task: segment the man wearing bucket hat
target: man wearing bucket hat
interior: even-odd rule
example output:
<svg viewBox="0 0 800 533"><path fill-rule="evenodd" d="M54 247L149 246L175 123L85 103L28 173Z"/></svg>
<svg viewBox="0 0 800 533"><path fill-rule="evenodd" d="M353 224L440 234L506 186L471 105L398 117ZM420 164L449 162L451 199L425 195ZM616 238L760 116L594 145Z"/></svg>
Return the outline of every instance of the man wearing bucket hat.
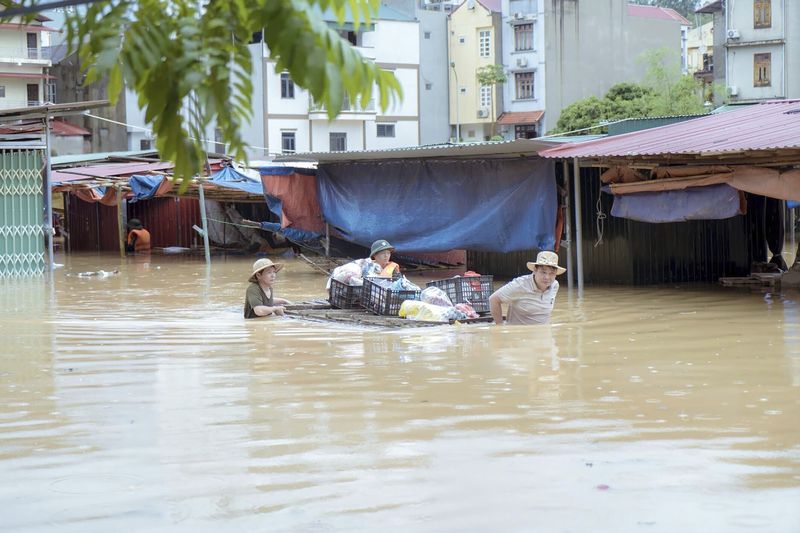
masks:
<svg viewBox="0 0 800 533"><path fill-rule="evenodd" d="M526 263L532 274L527 275L516 278L493 293L489 299L491 314L496 324L501 324L503 317L502 308L503 304L508 304L507 324L544 324L549 322L559 285L555 278L567 270L558 265L558 257L556 253L549 251L542 251L537 256L536 261Z"/></svg>
<svg viewBox="0 0 800 533"><path fill-rule="evenodd" d="M246 297L244 307L244 319L275 315L280 316L284 315L285 309L284 305L289 304L290 300L274 297L273 288L278 272L284 266L267 258L257 259L253 266L252 274L248 280L250 282L246 292Z"/></svg>
<svg viewBox="0 0 800 533"><path fill-rule="evenodd" d="M130 231L127 236L126 243L126 252L145 253L150 252L151 246L151 236L148 230L144 229L140 220L136 218L131 218L127 225Z"/></svg>

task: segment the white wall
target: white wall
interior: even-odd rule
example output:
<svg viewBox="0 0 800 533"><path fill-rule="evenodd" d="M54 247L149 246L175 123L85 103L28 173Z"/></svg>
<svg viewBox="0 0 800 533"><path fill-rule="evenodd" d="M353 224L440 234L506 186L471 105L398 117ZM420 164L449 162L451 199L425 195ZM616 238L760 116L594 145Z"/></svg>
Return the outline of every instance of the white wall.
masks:
<svg viewBox="0 0 800 533"><path fill-rule="evenodd" d="M336 120L331 122L320 120L313 121L312 141L313 145L311 150L316 152L323 151L329 151L330 143L329 132L343 132L347 134L347 151L358 150L364 150L363 127L363 121L350 121Z"/></svg>
<svg viewBox="0 0 800 533"><path fill-rule="evenodd" d="M729 48L727 56L729 79L729 85L735 85L738 89L738 100L763 99L779 98L784 96L784 78L783 60L784 48L780 45L766 45L762 46L752 46ZM764 87L754 87L754 54L771 53L771 85Z"/></svg>
<svg viewBox="0 0 800 533"><path fill-rule="evenodd" d="M309 123L308 119L270 119L268 125L269 151L271 155L280 154L282 147L282 131L293 131L295 134L295 148L296 152L306 152L310 151Z"/></svg>
<svg viewBox="0 0 800 533"><path fill-rule="evenodd" d="M376 62L381 63L410 64L418 65L420 56L419 39L419 24L415 22L408 22L381 20L376 22L375 39L374 37Z"/></svg>
<svg viewBox="0 0 800 533"><path fill-rule="evenodd" d="M416 146L418 143L418 129L416 121L400 121L382 120L365 121L366 137L366 146L368 150L388 149L399 147ZM377 137L377 124L393 124L395 127L395 137Z"/></svg>

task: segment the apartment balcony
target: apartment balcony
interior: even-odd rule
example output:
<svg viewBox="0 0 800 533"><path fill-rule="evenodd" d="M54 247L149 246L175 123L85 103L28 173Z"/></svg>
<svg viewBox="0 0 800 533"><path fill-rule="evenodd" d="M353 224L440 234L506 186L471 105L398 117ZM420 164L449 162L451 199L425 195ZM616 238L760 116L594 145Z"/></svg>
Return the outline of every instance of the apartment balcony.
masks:
<svg viewBox="0 0 800 533"><path fill-rule="evenodd" d="M44 105L46 102L35 100L9 100L4 98L0 98L0 109L18 109L28 107Z"/></svg>
<svg viewBox="0 0 800 533"><path fill-rule="evenodd" d="M374 119L376 115L374 98L369 101L365 108L350 103L348 98L345 98L342 108L336 120L351 120L358 121ZM313 98L309 98L309 119L314 120L328 120L327 109L320 103L315 102Z"/></svg>
<svg viewBox="0 0 800 533"><path fill-rule="evenodd" d="M15 64L18 66L41 66L48 67L52 66L51 59L52 52L51 48L41 48L0 47L0 63L5 64Z"/></svg>

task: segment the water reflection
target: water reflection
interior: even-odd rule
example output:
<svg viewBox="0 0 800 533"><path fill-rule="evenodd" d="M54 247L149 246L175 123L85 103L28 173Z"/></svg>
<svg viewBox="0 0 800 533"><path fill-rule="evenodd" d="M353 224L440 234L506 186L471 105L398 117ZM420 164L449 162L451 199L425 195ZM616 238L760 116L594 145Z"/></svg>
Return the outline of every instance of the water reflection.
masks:
<svg viewBox="0 0 800 533"><path fill-rule="evenodd" d="M215 258L209 270L202 261L153 255L149 260L89 255L64 258L65 267L56 271L53 298L44 282L8 282L0 293L0 330L7 345L0 359L0 502L5 504L4 525L11 530L257 530L360 529L469 530L567 530L692 530L698 522L711 531L793 531L799 523L800 461L797 295L742 292L705 287L587 288L582 298L561 298L550 326L447 326L384 331L282 318L243 321L241 307L252 258ZM288 258L275 292L297 301L323 295L325 279ZM101 269L119 274L84 278L73 274Z"/></svg>

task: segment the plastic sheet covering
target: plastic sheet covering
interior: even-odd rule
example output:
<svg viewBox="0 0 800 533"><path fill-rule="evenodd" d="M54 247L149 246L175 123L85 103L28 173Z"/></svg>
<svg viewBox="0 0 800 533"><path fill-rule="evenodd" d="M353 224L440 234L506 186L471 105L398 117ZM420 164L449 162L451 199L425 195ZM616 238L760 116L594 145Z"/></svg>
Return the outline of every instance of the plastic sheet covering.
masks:
<svg viewBox="0 0 800 533"><path fill-rule="evenodd" d="M291 227L297 229L321 234L325 227L322 218L318 200L316 171L309 169L303 169L291 167L261 167L259 170L265 193L281 201L280 215L282 228ZM276 212L273 205L268 203L271 211Z"/></svg>
<svg viewBox="0 0 800 533"><path fill-rule="evenodd" d="M259 195L264 194L263 184L260 181L240 173L230 167L225 167L212 176L209 182L214 185L241 190L249 193Z"/></svg>
<svg viewBox="0 0 800 533"><path fill-rule="evenodd" d="M677 222L691 220L709 220L730 218L740 213L740 196L737 190L725 184L711 186L659 192L649 192L621 195L615 195L611 215L617 217L645 222L658 223Z"/></svg>
<svg viewBox="0 0 800 533"><path fill-rule="evenodd" d="M503 252L536 248L552 249L555 243L554 233L557 203L553 161L521 159L515 160L418 161L323 164L318 169L319 201L325 219L340 231L346 239L367 246L377 238L386 239L402 252L429 252L456 249Z"/></svg>
<svg viewBox="0 0 800 533"><path fill-rule="evenodd" d="M129 186L131 190L131 195L127 200L131 203L152 198L157 195L160 187L166 178L162 176L144 175L134 175L129 178Z"/></svg>

